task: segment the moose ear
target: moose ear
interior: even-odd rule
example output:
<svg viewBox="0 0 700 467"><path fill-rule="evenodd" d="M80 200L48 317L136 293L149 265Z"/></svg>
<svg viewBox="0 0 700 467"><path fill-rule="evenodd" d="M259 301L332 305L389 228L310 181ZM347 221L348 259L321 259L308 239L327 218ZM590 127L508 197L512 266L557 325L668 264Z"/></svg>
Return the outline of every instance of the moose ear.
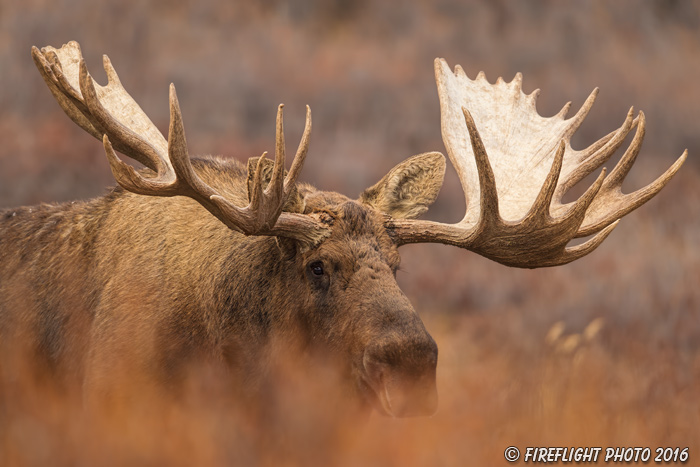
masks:
<svg viewBox="0 0 700 467"><path fill-rule="evenodd" d="M283 208L283 212L299 213L303 213L305 205L303 197L299 194L296 186L293 186L288 199ZM247 180L248 200L251 200L254 176L260 157L253 157L248 160L247 170L248 172ZM274 161L267 159L263 159L260 170L262 171L261 176L263 190L267 187L272 177L274 165ZM285 178L288 172L285 169Z"/></svg>
<svg viewBox="0 0 700 467"><path fill-rule="evenodd" d="M446 165L444 156L438 152L431 152L414 156L402 162L395 167L375 185L365 190L360 196L359 201L396 218L414 218L425 212L435 200L443 183Z"/></svg>

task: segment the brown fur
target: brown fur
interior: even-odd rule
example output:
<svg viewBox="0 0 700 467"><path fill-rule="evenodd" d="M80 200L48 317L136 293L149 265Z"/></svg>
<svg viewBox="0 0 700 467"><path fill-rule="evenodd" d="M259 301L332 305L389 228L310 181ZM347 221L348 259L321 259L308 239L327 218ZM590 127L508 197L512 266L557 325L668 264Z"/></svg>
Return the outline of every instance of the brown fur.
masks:
<svg viewBox="0 0 700 467"><path fill-rule="evenodd" d="M88 201L0 211L0 348L6 355L15 350L11 343L21 342L60 379L83 381L87 397L108 395L120 386L114 375L127 374L176 389L191 363L206 362L237 378L244 393L255 394L272 365L276 341L306 353L323 355L333 361L354 401L396 415L431 413L435 408L435 368L438 349L393 277L400 261L397 248L383 226L384 214L369 205L301 184L289 209L320 213L333 232L320 246L302 253L293 240L270 237L248 237L231 230L194 201L183 197L161 198L136 195L117 188L105 196ZM192 161L201 179L238 205L247 205L247 173L241 163L209 157ZM444 159L420 158L409 165L428 164L425 170L404 171L402 213L411 202L424 206L434 200L444 172ZM323 275L316 276L312 267L322 261ZM393 196L374 186L375 197ZM428 178L410 174L436 173ZM422 190L426 182L434 188Z"/></svg>

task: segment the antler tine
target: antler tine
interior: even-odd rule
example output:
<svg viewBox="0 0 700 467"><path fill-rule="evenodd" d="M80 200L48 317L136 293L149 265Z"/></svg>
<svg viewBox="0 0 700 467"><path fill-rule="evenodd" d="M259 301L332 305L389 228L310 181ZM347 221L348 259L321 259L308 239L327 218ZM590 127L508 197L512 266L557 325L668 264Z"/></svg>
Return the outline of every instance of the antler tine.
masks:
<svg viewBox="0 0 700 467"><path fill-rule="evenodd" d="M263 198L262 176L263 168L263 163L266 157L267 152L263 152L256 165L255 170L253 176L253 187L251 191L250 198L249 202L252 209L256 209L259 207L260 203Z"/></svg>
<svg viewBox="0 0 700 467"><path fill-rule="evenodd" d="M550 262L544 262L539 267L543 267L556 266L566 264L583 257L587 255L599 247L602 243L615 228L618 224L620 220L617 220L594 236L594 237L579 245L565 248L564 252L554 260Z"/></svg>
<svg viewBox="0 0 700 467"><path fill-rule="evenodd" d="M108 83L111 83L117 86L122 87L120 79L107 54L103 54L103 68L105 71L108 79Z"/></svg>
<svg viewBox="0 0 700 467"><path fill-rule="evenodd" d="M569 126L566 133L562 136L568 140L578 129L585 119L590 111L599 93L599 88L595 87L577 113L569 121Z"/></svg>
<svg viewBox="0 0 700 467"><path fill-rule="evenodd" d="M565 193L608 160L620 147L631 130L637 122L633 117L634 113L634 109L630 108L623 124L619 129L612 134L611 138L596 151L588 154L587 157L582 159L580 164L575 167L561 183L558 189L558 197L561 198Z"/></svg>
<svg viewBox="0 0 700 467"><path fill-rule="evenodd" d="M551 203L561 171L564 153L566 148L566 144L565 140L561 140L551 168L543 185L530 211L526 217L528 219L545 218L550 216L550 209Z"/></svg>
<svg viewBox="0 0 700 467"><path fill-rule="evenodd" d="M276 135L275 158L274 170L269 184L266 193L273 197L278 197L283 193L284 183L284 170L286 159L286 150L284 133L283 114L283 104L279 104L276 120Z"/></svg>
<svg viewBox="0 0 700 467"><path fill-rule="evenodd" d="M170 122L168 140L168 150L169 162L173 169L175 175L177 187L181 190L188 191L187 195L196 198L200 203L204 200L208 200L216 191L200 179L192 166L186 141L184 124L174 84L171 83L169 89Z"/></svg>
<svg viewBox="0 0 700 467"><path fill-rule="evenodd" d="M638 116L635 120L637 125L637 129L634 137L632 141L621 159L610 174L605 184L611 186L620 186L634 163L640 151L646 131L646 122L644 113L640 111Z"/></svg>
<svg viewBox="0 0 700 467"><path fill-rule="evenodd" d="M580 152L577 158L578 162L581 163L591 158L598 157L598 153L614 138L619 138L626 128L629 116L633 114L633 107L631 107L621 127L607 134ZM633 119L625 136L634 128L639 124L639 115ZM620 138L623 140L626 138Z"/></svg>
<svg viewBox="0 0 700 467"><path fill-rule="evenodd" d="M493 171L490 163L482 140L469 111L463 107L462 110L468 130L477 168L481 193L480 204L481 214L480 223L480 229L484 229L488 225L497 224L500 220L498 197L496 187Z"/></svg>
<svg viewBox="0 0 700 467"><path fill-rule="evenodd" d="M574 219L574 223L577 230L583 222L588 210L600 192L606 176L606 168L603 168L596 180L586 191L563 216L557 222L564 223L570 222L570 219Z"/></svg>
<svg viewBox="0 0 700 467"><path fill-rule="evenodd" d="M312 124L311 109L307 104L306 108L305 127L297 150L292 164L285 181L285 196L287 196L296 182L307 155L309 147Z"/></svg>

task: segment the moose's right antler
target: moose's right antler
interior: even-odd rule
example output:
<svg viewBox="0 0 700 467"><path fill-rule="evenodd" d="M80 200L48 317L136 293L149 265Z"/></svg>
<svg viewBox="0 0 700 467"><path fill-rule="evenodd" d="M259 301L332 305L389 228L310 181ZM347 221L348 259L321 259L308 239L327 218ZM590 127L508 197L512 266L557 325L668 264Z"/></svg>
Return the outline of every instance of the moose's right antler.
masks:
<svg viewBox="0 0 700 467"><path fill-rule="evenodd" d="M90 76L77 43L70 42L59 49L45 47L40 51L34 46L31 52L38 68L56 99L70 118L89 133L102 141L115 179L124 189L139 194L157 196L186 196L194 199L230 228L248 235L282 236L296 239L308 245L315 245L329 234L328 229L313 216L282 211L300 172L307 153L311 128L311 113L307 106L306 123L302 139L288 174L284 177L285 151L282 104L277 113L275 162L272 178L264 191L261 177L263 157L258 161L248 207L241 208L233 204L199 178L191 164L186 142L183 123L174 85L170 85L170 118L169 137L167 141L138 105L124 89L108 57L104 55L104 65L109 81L107 86L99 86ZM156 178L147 178L119 159L114 148L157 172Z"/></svg>
<svg viewBox="0 0 700 467"><path fill-rule="evenodd" d="M481 73L475 80L469 79L458 65L452 73L445 60L437 59L434 65L440 100L443 141L463 187L467 205L465 217L455 225L417 220L391 219L386 224L399 244L429 242L445 243L468 249L506 265L531 268L564 264L590 253L604 240L622 217L643 204L659 192L682 165L687 155L687 150L658 180L631 194L621 193L621 185L638 154L644 134L645 122L642 112L636 120L631 109L621 127L582 151L572 149L569 142L589 111L597 94L595 89L576 115L566 120L570 102L555 117L545 118L536 113L535 102L539 90L528 96L522 92L520 74L509 84L500 79L492 86ZM620 147L627 135L636 126L638 132L615 169L606 178L604 169L594 184L575 202L563 205L562 198L569 189L602 164ZM566 247L571 239L598 233L593 238L577 246Z"/></svg>

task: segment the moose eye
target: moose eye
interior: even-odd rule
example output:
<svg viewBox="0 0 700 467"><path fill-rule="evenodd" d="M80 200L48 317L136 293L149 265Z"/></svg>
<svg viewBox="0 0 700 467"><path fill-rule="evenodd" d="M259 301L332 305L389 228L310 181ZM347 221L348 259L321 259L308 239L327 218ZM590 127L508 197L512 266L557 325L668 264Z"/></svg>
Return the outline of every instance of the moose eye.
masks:
<svg viewBox="0 0 700 467"><path fill-rule="evenodd" d="M311 263L309 267L313 275L317 276L321 276L324 274L323 263L319 261L316 262L312 263Z"/></svg>

